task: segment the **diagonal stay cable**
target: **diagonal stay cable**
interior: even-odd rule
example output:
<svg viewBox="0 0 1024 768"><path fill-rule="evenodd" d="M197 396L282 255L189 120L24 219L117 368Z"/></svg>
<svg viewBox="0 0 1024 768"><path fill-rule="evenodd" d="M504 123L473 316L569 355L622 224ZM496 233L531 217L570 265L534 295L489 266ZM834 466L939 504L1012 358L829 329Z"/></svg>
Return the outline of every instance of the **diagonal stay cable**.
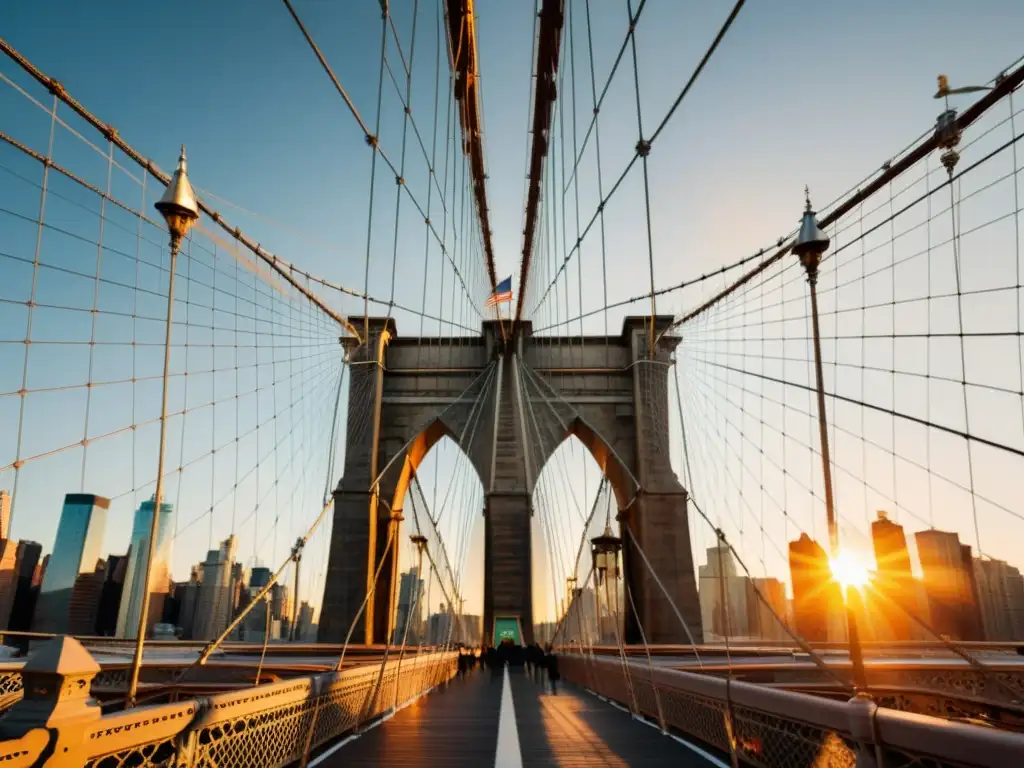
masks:
<svg viewBox="0 0 1024 768"><path fill-rule="evenodd" d="M482 314L473 300L465 281L443 240L438 234L421 204L404 181L399 169L380 146L379 137L372 134L331 67L294 9L290 0L282 0L326 73L359 125L367 144L385 163L394 175L399 186L403 188L421 217L435 237L442 251L448 258L470 303L481 318Z"/></svg>
<svg viewBox="0 0 1024 768"><path fill-rule="evenodd" d="M898 502L885 491L861 477L837 461L833 461L834 468L851 479L861 483L870 491L929 527L931 521L904 502ZM940 472L930 469L925 465L907 456L900 455L899 459L910 467L928 473L931 477L967 494L971 493L970 488ZM694 374L693 380L703 384L710 391L718 392L730 387L751 394L761 394L716 375L711 375L709 379L704 379L698 374ZM831 427L835 431L856 440L873 449L896 456L892 449L857 432L832 421ZM784 409L792 414L809 419L815 419L818 414L786 403L780 399L765 397L766 402ZM1019 520L1024 520L1024 515L988 496L975 492L976 498L986 504ZM762 497L769 499L781 512L785 508L766 490ZM771 458L764 456L774 469L781 473L785 472L784 468ZM770 430L780 436L785 436L779 427L769 424L763 424ZM757 451L758 447L749 436L742 434L743 438ZM726 394L723 399L734 408L740 407ZM808 449L820 460L820 451L809 445ZM741 431L733 421L726 417L726 422L736 430ZM803 490L810 491L807 485L794 479ZM779 554L784 555L780 546L772 542ZM694 357L706 366L710 362ZM845 518L840 511L840 520ZM853 521L846 519L849 524L853 525Z"/></svg>
<svg viewBox="0 0 1024 768"><path fill-rule="evenodd" d="M568 191L569 185L573 183L576 176L579 164L585 152L591 135L595 130L601 107L631 39L633 38L638 21L647 1L641 0L638 5L635 14L631 15L630 22L611 69L593 108L593 115L577 154L569 178L565 183L563 194ZM590 9L589 0L586 0L586 9L588 20ZM591 77L593 81L593 58L591 54ZM590 32L588 24L588 37Z"/></svg>
<svg viewBox="0 0 1024 768"><path fill-rule="evenodd" d="M545 537L548 543L550 563L553 579L556 566L567 574L566 561L571 550L561 536L555 537L556 530L560 533L552 519L551 508L564 508L564 504L558 505L550 503L552 494L548 494L543 470L550 455L557 453L557 448L561 441L560 436L556 434L551 453L545 450L545 442L530 395L524 372L525 365L519 365L515 374L519 377L526 412L530 417L527 426L532 423L541 455L536 458L537 474L535 483L534 496L540 495L539 509L542 525L547 532ZM562 462L562 473L565 483L571 487ZM557 606L557 585L553 594L553 604ZM563 502L565 497L563 483L558 483L562 493ZM555 418L557 422L563 423L556 413ZM545 423L550 426L548 420L544 419Z"/></svg>
<svg viewBox="0 0 1024 768"><path fill-rule="evenodd" d="M371 133L359 113L355 105L334 73L324 56L297 14L289 0L283 0L286 7L338 92L341 96L349 110L363 132L368 144L376 146L376 138ZM391 165L381 149L381 155L389 165Z"/></svg>
<svg viewBox="0 0 1024 768"><path fill-rule="evenodd" d="M918 163L938 146L938 139L935 133L928 133L926 138L896 162L892 163L870 183L856 189L854 193L839 203L825 216L819 220L819 226L824 230L896 178ZM1019 88L1024 81L1024 65L996 80L995 86L968 108L956 119L955 128L960 133L975 122L1005 96ZM779 260L789 252L790 244L780 244L779 250L746 273L713 297L678 320L674 325L682 324L703 313ZM983 162L1002 149L998 149L973 165L961 170L944 184L950 184L969 170ZM937 190L930 190L925 196L932 194ZM1009 144L1015 143L1015 138Z"/></svg>
<svg viewBox="0 0 1024 768"><path fill-rule="evenodd" d="M754 261L765 258L765 253L774 248L781 248L785 242L797 234L794 229L772 241L770 246L762 247L758 251L691 279L685 279L678 283L657 289L653 295L659 297L697 285L749 264ZM606 303L592 310L543 326L534 328L533 333L537 334L605 312L610 309L615 309L651 299L651 292L645 292L631 297ZM843 203L845 198L855 193L863 186L872 180L869 176L846 190L822 209L829 210ZM895 155L899 157L931 133L928 131L915 138L913 142ZM873 231L889 223L890 219L887 219L871 230ZM847 243L837 251L850 247L854 243ZM856 242L860 241L864 235L871 234L866 232L856 238ZM777 262L776 253L768 258ZM898 216L904 209L894 214ZM977 163L970 167L977 167ZM757 272L764 271L758 268ZM913 201L917 204L920 200ZM915 185L911 184L907 188Z"/></svg>
<svg viewBox="0 0 1024 768"><path fill-rule="evenodd" d="M672 105L658 126L649 139L651 143L655 141L672 117L677 109L699 77L703 70L734 22L746 0L738 0L716 36Z"/></svg>
<svg viewBox="0 0 1024 768"><path fill-rule="evenodd" d="M445 319L421 309L416 309L399 303L378 298L365 292L350 288L318 276L278 256L271 254L264 250L283 269L294 275L298 275L325 288L352 297L367 300L371 305L390 306L423 319L433 320L443 325L469 332L475 333L479 330L450 319ZM42 154L32 149L0 130L0 140L15 148L112 204L117 206L134 217L154 226L160 226L157 222L129 205L111 196L57 163L49 160ZM51 191L47 192L88 213L93 214L92 210L77 203L69 197ZM39 185L7 167L0 164L0 169L37 188ZM101 277L99 282L118 285L122 284ZM72 234L49 225L43 225L67 235L72 236ZM0 256L13 259L14 257L0 252ZM114 314L108 310L97 310L101 313ZM62 307L71 310L77 310L73 307ZM55 269L52 265L40 265ZM63 270L71 274L82 274ZM218 309L222 314L227 310ZM209 194L214 199L222 199ZM33 219L32 223L40 223ZM239 207L229 203L233 207ZM207 286L214 290L213 286Z"/></svg>
<svg viewBox="0 0 1024 768"><path fill-rule="evenodd" d="M697 79L709 60L724 38L745 0L740 0L737 4L686 84L681 93L659 125L658 129L651 139L639 141L627 165L606 195L602 198L590 220L573 247L563 260L551 283L536 306L539 308L544 302L552 287L571 260L572 256L579 252L583 241L605 208L639 159L648 155L654 143L654 139L663 129ZM636 19L643 7L641 2L631 22L631 34Z"/></svg>
<svg viewBox="0 0 1024 768"><path fill-rule="evenodd" d="M931 428L1024 458L1024 450L948 426L882 406L832 392L825 392L826 397L853 405L879 412L889 416L894 416L927 427ZM811 392L816 391L815 387L753 371L746 370L708 360L704 364L794 388Z"/></svg>
<svg viewBox="0 0 1024 768"><path fill-rule="evenodd" d="M2 38L0 38L0 51L17 63L24 71L49 90L61 101L100 132L119 149L163 184L169 184L170 176L121 138L114 126L104 123L70 95L56 79L46 75ZM360 338L359 334L347 319L335 311L293 277L285 266L285 262L242 233L237 227L233 227L217 212L200 198L197 202L201 211L211 217L216 223L277 272L297 290L313 302L336 322L344 327L356 338Z"/></svg>
<svg viewBox="0 0 1024 768"><path fill-rule="evenodd" d="M419 428L414 434L418 436L432 421L440 419L453 408L462 402L469 392L473 390L479 382L483 381L482 389L488 387L496 368L495 363L491 361L459 395L441 411L431 415L422 422ZM407 440L378 473L371 483L371 488L376 487L387 472L398 459L404 457L409 447L417 437Z"/></svg>
<svg viewBox="0 0 1024 768"><path fill-rule="evenodd" d="M826 260L834 257L856 244L863 242L867 237L913 209L922 202L959 180L969 172L979 168L999 154L1016 145L1024 136L1015 136L976 161L972 164L963 168L951 178L925 192L890 214L886 218L859 234L827 256ZM788 242L784 244L780 241L778 250L755 267L699 307L676 320L663 331L662 335L688 322L730 296L741 287L776 263L789 252L793 242ZM822 220L834 223L831 213ZM924 250L914 256L924 255L930 251ZM802 280L801 276L795 276L793 281ZM1007 213L1004 217L1014 215ZM951 239L943 242L953 242Z"/></svg>
<svg viewBox="0 0 1024 768"><path fill-rule="evenodd" d="M425 494L422 489L417 472L413 469L411 490L415 489L416 493L410 494L410 500L413 511L413 518L418 532L422 534L426 526L421 525L419 512L416 500L418 494L424 509L424 516L429 524L428 531L432 531L438 540L446 572L452 584L457 584L458 580L452 570L444 540L437 526L437 521L431 512Z"/></svg>
<svg viewBox="0 0 1024 768"><path fill-rule="evenodd" d="M540 374L524 362L522 366L527 375L531 375L556 398L566 405L580 422L587 425L594 433L600 436L600 432L592 427L576 407L570 403ZM634 495L640 491L641 485L638 480L628 466L614 450L609 442L602 437L607 446L610 453L627 473L634 485Z"/></svg>

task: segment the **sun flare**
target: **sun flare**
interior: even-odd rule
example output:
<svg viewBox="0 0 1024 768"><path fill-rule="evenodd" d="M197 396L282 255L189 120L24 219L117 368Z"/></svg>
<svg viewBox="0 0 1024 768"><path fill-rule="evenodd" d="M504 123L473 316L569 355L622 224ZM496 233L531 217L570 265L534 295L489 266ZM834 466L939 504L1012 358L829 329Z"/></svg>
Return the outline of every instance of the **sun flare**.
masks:
<svg viewBox="0 0 1024 768"><path fill-rule="evenodd" d="M834 558L830 558L829 563L833 579L841 585L845 593L846 589L851 586L859 588L867 584L870 579L870 574L866 567L851 553L844 551Z"/></svg>

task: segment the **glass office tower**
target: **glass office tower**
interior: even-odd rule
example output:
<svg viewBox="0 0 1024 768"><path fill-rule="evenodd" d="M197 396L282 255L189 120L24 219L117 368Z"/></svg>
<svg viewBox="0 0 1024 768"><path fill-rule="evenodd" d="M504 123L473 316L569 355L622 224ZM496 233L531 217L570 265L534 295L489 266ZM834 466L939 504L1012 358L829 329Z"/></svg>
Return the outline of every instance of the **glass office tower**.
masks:
<svg viewBox="0 0 1024 768"><path fill-rule="evenodd" d="M141 503L134 516L129 559L117 621L117 637L136 638L145 582L145 566L149 545L149 537L155 500L152 498ZM160 619L163 600L168 590L169 568L173 535L173 505L161 502L157 530L157 540L152 567L151 590L152 600L147 618L148 632Z"/></svg>
<svg viewBox="0 0 1024 768"><path fill-rule="evenodd" d="M61 634L67 632L74 588L80 574L93 572L99 558L104 535L109 499L91 494L66 494L57 531L55 543L41 587L33 624L33 631Z"/></svg>

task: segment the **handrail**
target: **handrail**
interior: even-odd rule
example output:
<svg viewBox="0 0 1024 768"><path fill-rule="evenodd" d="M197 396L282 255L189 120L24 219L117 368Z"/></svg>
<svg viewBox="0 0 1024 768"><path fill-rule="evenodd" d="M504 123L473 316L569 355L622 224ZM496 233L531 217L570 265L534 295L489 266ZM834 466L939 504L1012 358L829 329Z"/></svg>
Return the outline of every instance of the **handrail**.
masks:
<svg viewBox="0 0 1024 768"><path fill-rule="evenodd" d="M1019 763L1024 751L1024 734L883 708L859 698L846 702L734 680L728 683L743 762L768 767L799 764L797 752L818 749L840 757L834 764L855 764L857 751L891 750L915 759L936 758L942 763L985 768L998 768ZM656 684L667 725L721 749L728 749L724 727L717 727L724 714L727 680L719 677L664 667L651 670L639 662L629 661L627 667L641 715L657 718L653 697L643 695ZM595 692L629 706L620 660L567 654L561 657L560 669L565 679L580 685L597 685ZM590 675L586 674L588 665L595 668ZM864 735L874 733L874 742Z"/></svg>
<svg viewBox="0 0 1024 768"><path fill-rule="evenodd" d="M355 667L337 672L327 672L170 703L139 707L106 715L90 722L81 720L81 709L65 723L55 714L45 723L48 730L56 734L57 742L80 750L86 768L109 764L151 766L257 765L282 768L297 761L308 743L312 749L386 713L394 702L408 702L456 675L457 652L437 651L404 658L400 676L396 660L385 665L380 686L386 695L371 699L381 669L376 665ZM52 745L38 735L47 731L36 727L20 738L0 741L0 761L5 765L26 766L46 763L45 755ZM316 708L320 715L314 720L312 713Z"/></svg>

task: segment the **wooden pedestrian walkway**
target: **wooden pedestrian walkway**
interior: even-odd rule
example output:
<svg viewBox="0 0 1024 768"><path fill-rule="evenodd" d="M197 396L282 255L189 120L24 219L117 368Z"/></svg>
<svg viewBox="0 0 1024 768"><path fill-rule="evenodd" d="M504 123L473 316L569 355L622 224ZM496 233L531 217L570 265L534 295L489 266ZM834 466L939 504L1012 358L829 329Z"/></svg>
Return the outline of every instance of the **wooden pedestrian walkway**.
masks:
<svg viewBox="0 0 1024 768"><path fill-rule="evenodd" d="M711 760L587 692L565 685L553 696L543 685L530 679L522 668L511 668L507 674L484 669L472 671L406 707L376 727L311 760L310 767L332 768L370 766L419 766L453 768L568 766L625 766L691 768L722 765L718 760Z"/></svg>

